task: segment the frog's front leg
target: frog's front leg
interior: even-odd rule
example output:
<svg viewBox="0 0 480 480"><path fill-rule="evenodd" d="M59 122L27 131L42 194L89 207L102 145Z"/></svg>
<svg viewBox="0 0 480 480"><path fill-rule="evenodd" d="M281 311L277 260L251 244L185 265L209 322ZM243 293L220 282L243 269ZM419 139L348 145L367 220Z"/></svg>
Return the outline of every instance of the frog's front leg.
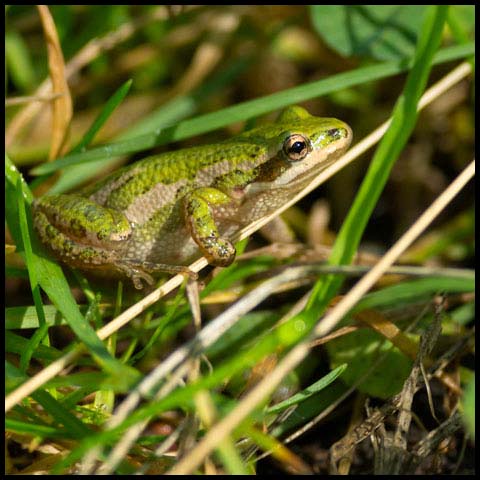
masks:
<svg viewBox="0 0 480 480"><path fill-rule="evenodd" d="M202 187L195 190L186 197L185 202L185 209L186 221L192 237L210 264L225 267L231 264L234 260L236 252L235 248L229 240L221 237L219 233L212 209L213 206L225 205L232 202L232 198L216 188L206 187Z"/></svg>

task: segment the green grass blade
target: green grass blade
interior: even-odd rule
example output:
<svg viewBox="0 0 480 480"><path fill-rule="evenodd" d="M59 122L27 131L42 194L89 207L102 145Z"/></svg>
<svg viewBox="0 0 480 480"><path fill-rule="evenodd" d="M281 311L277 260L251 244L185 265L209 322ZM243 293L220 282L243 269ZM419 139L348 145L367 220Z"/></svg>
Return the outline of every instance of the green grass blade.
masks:
<svg viewBox="0 0 480 480"><path fill-rule="evenodd" d="M466 386L462 400L463 408L463 419L471 438L475 441L475 408L476 410L475 393L476 389L475 376L473 376Z"/></svg>
<svg viewBox="0 0 480 480"><path fill-rule="evenodd" d="M34 175L40 175L53 172L65 167L101 159L107 159L133 153L171 142L182 140L189 137L209 132L235 122L247 120L266 113L282 108L286 106L337 91L342 88L347 88L400 73L408 69L408 62L386 62L381 64L365 67L335 75L325 79L298 86L290 89L228 107L219 111L206 114L182 122L175 126L170 127L129 140L110 144L81 153L69 155L55 161L38 166L30 171ZM440 52L436 59L438 63L464 57L470 55L474 52L474 43L447 48Z"/></svg>
<svg viewBox="0 0 480 480"><path fill-rule="evenodd" d="M48 437L59 438L69 438L68 431L65 429L59 429L48 425L32 424L31 422L27 422L10 418L5 418L5 430L18 433L25 434L32 436Z"/></svg>
<svg viewBox="0 0 480 480"><path fill-rule="evenodd" d="M120 104L128 93L132 84L132 80L128 80L108 99L101 111L94 121L89 129L77 145L71 150L70 154L84 152L87 146L91 143L98 132L110 117L113 112ZM89 178L97 172L91 164L87 169L85 165L78 165L62 173L48 193L54 194L61 193L80 184L86 177ZM40 178L45 179L45 177Z"/></svg>
<svg viewBox="0 0 480 480"><path fill-rule="evenodd" d="M339 366L323 377L305 389L290 397L284 401L278 403L266 409L266 413L278 413L292 406L303 402L313 395L324 389L340 376L347 367L347 363Z"/></svg>
<svg viewBox="0 0 480 480"><path fill-rule="evenodd" d="M355 312L365 309L374 309L382 307L394 306L398 307L401 303L410 303L428 298L439 292L454 293L473 292L475 288L475 280L454 278L432 277L399 283L368 294L363 297L352 311Z"/></svg>
<svg viewBox="0 0 480 480"><path fill-rule="evenodd" d="M182 120L194 114L205 100L216 94L224 88L229 85L242 74L255 58L251 55L248 55L230 62L217 74L203 84L196 88L189 94L180 95L165 103L159 108L145 117L119 136L117 140L125 140L134 138L154 131L159 128L174 125Z"/></svg>
<svg viewBox="0 0 480 480"><path fill-rule="evenodd" d="M30 92L34 89L36 82L36 71L33 64L30 51L22 37L14 31L5 31L5 59L6 73L8 73L10 81L22 92ZM8 83L6 78L6 85Z"/></svg>
<svg viewBox="0 0 480 480"><path fill-rule="evenodd" d="M72 149L71 153L75 153L83 151L93 140L95 136L115 110L127 95L131 87L133 81L130 79L123 84L107 101L99 114L83 137L81 141Z"/></svg>
<svg viewBox="0 0 480 480"><path fill-rule="evenodd" d="M417 117L417 104L425 88L435 52L440 43L441 35L447 12L447 8L443 6L429 8L426 12L423 28L418 39L417 48L412 69L407 78L404 92L397 102L393 112L391 125L379 145L353 204L344 222L335 242L329 261L332 265L346 264L350 263L357 249L367 223L388 178L390 171L414 128ZM343 277L329 275L318 281L310 298L307 308L307 312L313 311L318 312L323 310L341 285Z"/></svg>
<svg viewBox="0 0 480 480"><path fill-rule="evenodd" d="M21 306L17 307L10 307L5 309L5 330L19 329L38 328L39 324L38 317L34 307L28 306ZM49 326L65 324L65 320L52 305L44 305L43 307L45 314L45 321Z"/></svg>
<svg viewBox="0 0 480 480"><path fill-rule="evenodd" d="M66 428L69 433L69 436L75 438L82 438L88 435L92 434L92 430L83 423L74 415L52 396L48 392L39 390L33 394L34 399L49 413L57 424Z"/></svg>
<svg viewBox="0 0 480 480"><path fill-rule="evenodd" d="M48 326L46 323L40 292L40 287L37 280L38 278L36 267L37 263L33 252L31 246L29 226L26 212L22 186L22 180L19 176L17 180L16 191L16 200L19 217L18 220L23 243L26 263L30 267L28 270L32 294L39 323L39 327L32 336L29 341L27 347L21 355L20 360L20 368L24 373L29 365L32 354L48 333Z"/></svg>
<svg viewBox="0 0 480 480"><path fill-rule="evenodd" d="M42 406L47 413L51 416L58 426L61 425L66 428L66 434L68 438L81 438L92 433L92 431L50 394L45 391L40 390L33 393L32 398ZM9 364L8 372L10 376L15 376L18 383L27 380L28 376L23 374L20 370Z"/></svg>
<svg viewBox="0 0 480 480"><path fill-rule="evenodd" d="M228 435L216 449L216 454L224 466L226 471L228 475L248 475L249 471L246 467L239 452L237 450L234 443Z"/></svg>
<svg viewBox="0 0 480 480"><path fill-rule="evenodd" d="M16 354L21 355L28 346L29 340L6 329L5 334L5 351L11 354ZM41 360L53 361L62 356L62 352L54 348L40 344L32 353L33 358Z"/></svg>
<svg viewBox="0 0 480 480"><path fill-rule="evenodd" d="M104 345L90 325L81 314L61 269L55 262L46 257L35 253L43 251L35 235L31 235L32 258L28 268L34 268L38 283L56 307L64 316L69 325L78 338L99 363L103 366L123 384L125 389L136 377L134 370L124 365L119 361L111 356ZM6 155L5 174L6 198L15 199L16 191L16 185L20 178L22 184L22 193L28 202L32 200L32 194L16 169ZM17 246L20 251L24 250L22 237L18 217L18 209L12 201L6 203L12 207L6 210L7 223ZM29 222L29 230L31 233L31 222Z"/></svg>

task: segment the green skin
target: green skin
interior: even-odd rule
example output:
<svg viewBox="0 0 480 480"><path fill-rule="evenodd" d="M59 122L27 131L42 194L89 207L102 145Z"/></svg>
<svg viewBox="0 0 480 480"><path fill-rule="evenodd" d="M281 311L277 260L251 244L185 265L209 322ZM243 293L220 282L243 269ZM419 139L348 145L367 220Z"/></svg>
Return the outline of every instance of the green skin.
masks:
<svg viewBox="0 0 480 480"><path fill-rule="evenodd" d="M76 194L48 195L36 200L33 205L34 225L43 243L62 261L71 266L112 276L122 275L131 278L136 288L142 288L142 279L150 284L154 281L149 273L162 272L192 273L185 266L202 253L213 266L228 266L235 259L235 249L229 238L242 227L272 212L293 197L317 175L345 152L351 142L352 134L349 126L337 119L313 117L301 107L295 106L286 109L275 123L259 127L223 142L165 153L149 157L123 168Z"/></svg>

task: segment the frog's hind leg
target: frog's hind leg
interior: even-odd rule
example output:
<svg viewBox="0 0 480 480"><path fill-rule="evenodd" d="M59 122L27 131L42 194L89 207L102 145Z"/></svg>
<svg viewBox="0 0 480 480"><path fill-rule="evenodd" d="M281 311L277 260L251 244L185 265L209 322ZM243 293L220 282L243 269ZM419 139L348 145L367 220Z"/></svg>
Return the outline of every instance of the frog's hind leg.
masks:
<svg viewBox="0 0 480 480"><path fill-rule="evenodd" d="M105 207L83 196L74 194L48 195L35 200L32 206L34 224L42 239L46 244L51 238L44 239L42 235L53 235L53 232L47 232L46 223L51 224L57 231L62 232L78 244L98 247L102 249L117 249L132 236L132 228L128 220L122 212L114 209Z"/></svg>
<svg viewBox="0 0 480 480"><path fill-rule="evenodd" d="M143 289L142 280L152 286L153 279L149 272L164 272L185 274L192 278L197 278L196 273L184 266L156 263L140 260L125 258L124 251L132 234L132 227L122 212L109 208L104 207L82 196L74 195L50 195L36 200L33 205L33 219L35 228L41 240L52 252L55 256L68 265L87 271L100 273L117 272L131 279L136 289Z"/></svg>
<svg viewBox="0 0 480 480"><path fill-rule="evenodd" d="M52 224L42 211L36 210L34 217L35 228L43 243L49 247L53 254L63 262L74 267L95 273L104 270L118 271L130 279L137 290L143 288L142 280L149 285L154 284L154 278L147 272L163 272L187 274L190 278L197 279L197 274L185 266L167 265L143 261L127 260L121 260L117 253L97 247L80 244L70 238Z"/></svg>
<svg viewBox="0 0 480 480"><path fill-rule="evenodd" d="M41 240L53 253L57 257L64 262L74 266L83 267L91 267L104 264L111 263L111 254L101 248L85 245L73 240L51 223L45 213L41 211L36 211L34 215L34 226Z"/></svg>

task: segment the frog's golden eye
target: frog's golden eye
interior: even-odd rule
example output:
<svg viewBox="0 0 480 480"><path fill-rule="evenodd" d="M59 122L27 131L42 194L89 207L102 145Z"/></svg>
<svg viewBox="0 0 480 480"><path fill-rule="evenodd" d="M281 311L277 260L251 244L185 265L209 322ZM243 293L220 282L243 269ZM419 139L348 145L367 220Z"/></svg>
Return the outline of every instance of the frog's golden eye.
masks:
<svg viewBox="0 0 480 480"><path fill-rule="evenodd" d="M303 136L299 134L292 134L285 140L283 146L283 150L287 157L292 161L299 161L304 159L311 150L311 145L309 140Z"/></svg>

